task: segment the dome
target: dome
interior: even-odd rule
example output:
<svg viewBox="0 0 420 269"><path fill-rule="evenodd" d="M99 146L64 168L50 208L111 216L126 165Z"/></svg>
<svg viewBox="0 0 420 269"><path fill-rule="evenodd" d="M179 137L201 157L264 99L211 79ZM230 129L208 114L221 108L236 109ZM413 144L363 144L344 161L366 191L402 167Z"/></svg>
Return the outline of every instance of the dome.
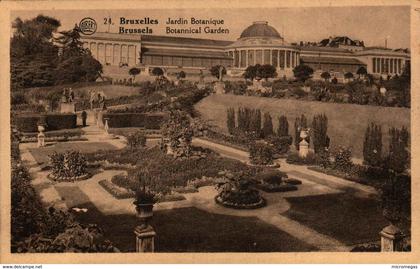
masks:
<svg viewBox="0 0 420 269"><path fill-rule="evenodd" d="M241 34L240 39L244 38L265 37L277 38L281 38L280 34L278 33L276 29L270 26L269 26L267 21L259 21L255 22L246 28Z"/></svg>

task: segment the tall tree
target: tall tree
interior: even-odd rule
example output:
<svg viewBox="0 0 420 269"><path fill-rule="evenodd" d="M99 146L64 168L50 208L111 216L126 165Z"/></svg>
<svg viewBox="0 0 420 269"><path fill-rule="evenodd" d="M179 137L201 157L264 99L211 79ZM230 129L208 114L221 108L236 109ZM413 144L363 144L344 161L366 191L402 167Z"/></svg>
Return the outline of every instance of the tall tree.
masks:
<svg viewBox="0 0 420 269"><path fill-rule="evenodd" d="M56 75L57 79L56 84L72 83L82 81L94 81L101 76L102 70L102 65L93 57L88 49L83 48L83 44L80 40L80 28L76 25L71 31L61 31L60 36L54 39L61 51L59 58Z"/></svg>
<svg viewBox="0 0 420 269"><path fill-rule="evenodd" d="M35 18L23 21L19 17L12 23L13 31L13 35L10 41L11 48L10 52L11 62L11 79L12 89L21 87L46 86L54 84L54 70L56 66L58 48L52 42L53 35L61 25L59 21L47 16L39 15Z"/></svg>

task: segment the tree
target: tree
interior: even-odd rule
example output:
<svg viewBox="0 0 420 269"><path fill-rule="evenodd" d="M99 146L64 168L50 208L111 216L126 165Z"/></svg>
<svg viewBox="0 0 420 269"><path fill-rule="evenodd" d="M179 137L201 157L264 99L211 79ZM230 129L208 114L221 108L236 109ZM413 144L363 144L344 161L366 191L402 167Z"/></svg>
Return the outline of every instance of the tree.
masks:
<svg viewBox="0 0 420 269"><path fill-rule="evenodd" d="M58 44L61 49L61 51L60 58L65 59L86 54L88 50L83 48L83 43L80 39L80 30L79 28L76 24L73 29L68 31L62 31L58 33L61 35L53 39Z"/></svg>
<svg viewBox="0 0 420 269"><path fill-rule="evenodd" d="M233 107L227 109L227 127L230 134L234 134L235 132L236 127L235 124L235 111Z"/></svg>
<svg viewBox="0 0 420 269"><path fill-rule="evenodd" d="M363 149L364 164L371 166L377 167L381 165L382 161L382 133L381 126L377 125L372 122L367 128L365 134Z"/></svg>
<svg viewBox="0 0 420 269"><path fill-rule="evenodd" d="M307 65L301 64L297 66L293 69L293 71L294 75L297 80L305 82L303 81L305 81L311 77L313 73L313 69Z"/></svg>
<svg viewBox="0 0 420 269"><path fill-rule="evenodd" d="M129 75L133 76L133 80L135 80L135 77L141 73L141 70L138 68L134 67L129 70Z"/></svg>
<svg viewBox="0 0 420 269"><path fill-rule="evenodd" d="M329 142L330 140L327 134L328 123L328 119L325 114L321 114L314 116L312 124L312 134L313 138L314 150L316 154L320 153L325 150L329 147Z"/></svg>
<svg viewBox="0 0 420 269"><path fill-rule="evenodd" d="M164 72L162 68L158 67L154 67L152 70L152 75L158 77L163 76L164 74Z"/></svg>
<svg viewBox="0 0 420 269"><path fill-rule="evenodd" d="M330 73L328 72L324 72L321 74L321 78L322 78L326 81L330 79L331 77Z"/></svg>
<svg viewBox="0 0 420 269"><path fill-rule="evenodd" d="M261 135L261 113L260 109L249 109L249 114L250 116L248 117L250 120L248 129L252 138L259 138Z"/></svg>
<svg viewBox="0 0 420 269"><path fill-rule="evenodd" d="M356 73L358 74L359 78L364 76L367 75L367 71L365 67L364 66L360 66L357 71Z"/></svg>
<svg viewBox="0 0 420 269"><path fill-rule="evenodd" d="M262 131L264 138L268 138L272 136L274 132L273 129L272 118L269 112L265 112L267 113L264 113L264 118Z"/></svg>
<svg viewBox="0 0 420 269"><path fill-rule="evenodd" d="M226 75L226 68L224 66L220 65L218 65L211 67L210 70L211 75L215 77L220 80L222 80L224 75ZM221 76L220 78L220 74L221 72Z"/></svg>
<svg viewBox="0 0 420 269"><path fill-rule="evenodd" d="M252 80L257 77L257 70L259 69L260 65L258 64L254 65L252 65L247 67L243 75L245 79L249 79Z"/></svg>
<svg viewBox="0 0 420 269"><path fill-rule="evenodd" d="M354 76L352 72L347 72L344 74L344 78L348 80L353 78Z"/></svg>
<svg viewBox="0 0 420 269"><path fill-rule="evenodd" d="M51 17L40 15L33 19L22 21L19 17L11 24L14 29L13 35L10 41L11 73L11 83L12 89L22 87L49 86L55 84L55 71L58 55L58 47L51 42L53 35L61 25L59 21Z"/></svg>
<svg viewBox="0 0 420 269"><path fill-rule="evenodd" d="M344 75L344 76L346 79L350 79L354 77L353 73L351 72L346 72Z"/></svg>
<svg viewBox="0 0 420 269"><path fill-rule="evenodd" d="M187 78L186 77L186 73L183 71L179 71L181 72L177 73L177 79L179 80Z"/></svg>
<svg viewBox="0 0 420 269"><path fill-rule="evenodd" d="M277 76L276 69L273 65L267 64L266 64L259 66L259 68L257 70L257 75L262 78L264 79L273 78Z"/></svg>
<svg viewBox="0 0 420 269"><path fill-rule="evenodd" d="M295 147L298 151L299 149L299 144L301 140L300 136L300 132L302 128L307 128L307 120L305 116L305 115L302 114L301 117L297 117L295 120L295 126L294 124L295 130L295 137L294 141L295 143Z"/></svg>
<svg viewBox="0 0 420 269"><path fill-rule="evenodd" d="M403 173L406 169L408 165L409 161L408 144L408 132L406 128L402 126L402 129L392 128L389 131L391 139L389 145L389 155L388 159L389 163L389 169L396 173Z"/></svg>
<svg viewBox="0 0 420 269"><path fill-rule="evenodd" d="M283 115L279 117L279 123L278 127L277 134L279 137L289 136L289 126L288 121L286 116Z"/></svg>

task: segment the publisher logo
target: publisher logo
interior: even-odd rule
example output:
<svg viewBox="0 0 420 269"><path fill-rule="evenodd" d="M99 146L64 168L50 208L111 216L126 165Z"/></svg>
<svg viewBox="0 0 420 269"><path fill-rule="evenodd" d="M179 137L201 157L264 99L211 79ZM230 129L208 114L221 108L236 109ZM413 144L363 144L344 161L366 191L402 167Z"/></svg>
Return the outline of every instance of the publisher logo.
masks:
<svg viewBox="0 0 420 269"><path fill-rule="evenodd" d="M91 18L87 17L87 18L82 19L79 24L79 28L81 32L82 33L86 35L91 35L95 33L97 29L97 24L95 20Z"/></svg>

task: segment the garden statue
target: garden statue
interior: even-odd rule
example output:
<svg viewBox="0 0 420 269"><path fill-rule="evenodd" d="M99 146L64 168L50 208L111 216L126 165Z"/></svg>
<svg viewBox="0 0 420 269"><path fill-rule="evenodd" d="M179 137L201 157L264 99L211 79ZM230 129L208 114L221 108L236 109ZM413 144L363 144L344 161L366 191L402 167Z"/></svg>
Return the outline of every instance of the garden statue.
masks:
<svg viewBox="0 0 420 269"><path fill-rule="evenodd" d="M67 96L67 90L65 87L63 90L61 101L63 103L67 103L67 99L68 101Z"/></svg>
<svg viewBox="0 0 420 269"><path fill-rule="evenodd" d="M204 84L204 75L203 70L200 70L199 79L199 83L200 85Z"/></svg>
<svg viewBox="0 0 420 269"><path fill-rule="evenodd" d="M43 132L45 129L44 125L40 124L39 126L38 124L38 130L39 132L37 138L37 143L38 141L37 146L40 147L44 147L45 145L45 134Z"/></svg>
<svg viewBox="0 0 420 269"><path fill-rule="evenodd" d="M199 79L199 81L197 85L198 89L204 89L205 87L204 79L204 75L203 70L200 70Z"/></svg>
<svg viewBox="0 0 420 269"><path fill-rule="evenodd" d="M83 127L87 127L86 126L87 113L84 109L81 114L82 122Z"/></svg>
<svg viewBox="0 0 420 269"><path fill-rule="evenodd" d="M89 101L90 105L90 110L93 110L93 106L95 101L96 91L94 90L92 91L90 91L90 97Z"/></svg>
<svg viewBox="0 0 420 269"><path fill-rule="evenodd" d="M300 138L302 139L300 143L299 144L299 155L301 158L305 158L308 154L309 150L309 144L306 140L309 136L310 128L301 128L300 131Z"/></svg>
<svg viewBox="0 0 420 269"><path fill-rule="evenodd" d="M69 91L68 102L72 103L74 100L74 98L75 96L73 91L72 88L69 88Z"/></svg>
<svg viewBox="0 0 420 269"><path fill-rule="evenodd" d="M223 66L219 66L219 77L218 77L220 82L221 82L223 77L223 73L224 67Z"/></svg>

